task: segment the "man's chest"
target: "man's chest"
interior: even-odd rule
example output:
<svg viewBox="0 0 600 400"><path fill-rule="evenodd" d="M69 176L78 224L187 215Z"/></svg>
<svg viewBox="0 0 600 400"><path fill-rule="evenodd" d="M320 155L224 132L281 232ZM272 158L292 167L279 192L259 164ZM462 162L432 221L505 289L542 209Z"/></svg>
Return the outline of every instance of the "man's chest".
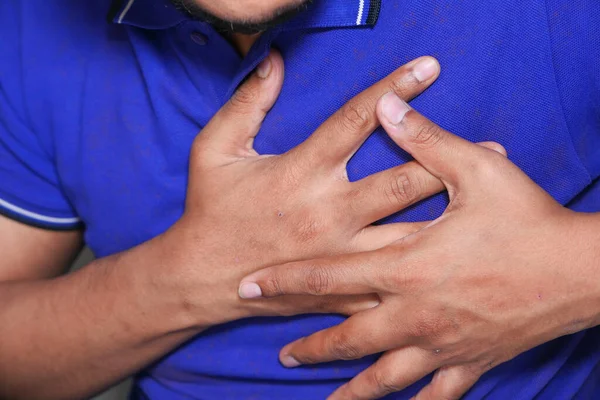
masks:
<svg viewBox="0 0 600 400"><path fill-rule="evenodd" d="M86 226L87 241L98 255L110 254L138 244L166 230L183 212L187 179L188 153L194 138L271 45L281 50L286 64L286 78L280 98L268 116L254 145L260 153L282 153L301 142L345 101L413 58L428 54L439 58L443 73L435 85L412 103L415 108L447 129L472 141L496 140L506 146L510 158L555 197L565 203L589 183L589 177L578 158L565 122L554 74L551 49L543 6L523 7L518 4L497 5L492 16L489 7L472 6L473 15L465 15L449 1L412 1L384 3L377 25L371 29L345 29L290 31L266 35L246 60L240 60L221 38L204 30L201 24L188 22L164 31L122 30L86 56L67 88L69 98L79 89L77 101L69 100L66 107L56 109L52 132L59 132L55 153L57 168L66 192ZM407 155L388 140L384 133L377 130L351 161L347 170L353 180L407 161ZM447 202L442 194L400 214L392 220L422 220L437 217Z"/></svg>

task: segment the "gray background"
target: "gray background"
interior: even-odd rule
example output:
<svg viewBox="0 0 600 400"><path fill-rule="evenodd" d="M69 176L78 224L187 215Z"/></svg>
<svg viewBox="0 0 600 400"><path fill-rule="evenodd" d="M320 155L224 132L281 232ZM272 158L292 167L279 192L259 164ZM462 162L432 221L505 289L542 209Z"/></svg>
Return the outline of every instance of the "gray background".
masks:
<svg viewBox="0 0 600 400"><path fill-rule="evenodd" d="M128 392L131 385L131 380L128 380L93 398L93 400L123 400L127 399ZM74 263L72 269L80 268L85 265L92 261L94 258L93 254L86 247L82 252Z"/></svg>

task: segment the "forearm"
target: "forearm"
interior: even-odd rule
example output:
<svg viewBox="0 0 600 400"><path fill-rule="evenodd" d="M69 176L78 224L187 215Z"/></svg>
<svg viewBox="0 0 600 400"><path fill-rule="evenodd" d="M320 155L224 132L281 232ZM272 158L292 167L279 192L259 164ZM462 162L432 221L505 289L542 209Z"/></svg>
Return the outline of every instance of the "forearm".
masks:
<svg viewBox="0 0 600 400"><path fill-rule="evenodd" d="M177 290L177 277L162 279L167 275L169 254L164 246L156 245L158 238L131 250L96 261L79 271L57 279L31 282L5 283L0 286L0 397L14 399L85 398L130 375L200 331L194 324Z"/></svg>

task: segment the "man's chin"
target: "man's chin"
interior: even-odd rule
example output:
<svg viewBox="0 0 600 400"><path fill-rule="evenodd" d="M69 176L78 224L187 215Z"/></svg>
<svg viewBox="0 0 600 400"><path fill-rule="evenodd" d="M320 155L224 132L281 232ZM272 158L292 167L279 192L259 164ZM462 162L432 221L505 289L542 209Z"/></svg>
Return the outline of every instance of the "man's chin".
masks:
<svg viewBox="0 0 600 400"><path fill-rule="evenodd" d="M229 33L252 34L260 33L284 22L306 9L313 0L273 1L273 6L258 10L251 14L247 11L249 7L244 7L245 1L235 1L236 6L230 5L230 1L224 0L218 2L214 2L207 0L170 0L175 6L195 19L207 22L214 26L219 31Z"/></svg>

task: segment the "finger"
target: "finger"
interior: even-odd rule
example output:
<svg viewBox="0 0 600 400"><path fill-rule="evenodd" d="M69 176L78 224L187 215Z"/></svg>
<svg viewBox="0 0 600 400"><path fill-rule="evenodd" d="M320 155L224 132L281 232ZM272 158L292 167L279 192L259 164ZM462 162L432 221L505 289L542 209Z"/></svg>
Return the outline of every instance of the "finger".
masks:
<svg viewBox="0 0 600 400"><path fill-rule="evenodd" d="M238 291L240 297L246 299L261 297L273 297L294 294L305 294L317 296L330 295L342 295L363 294L387 291L386 277L381 268L382 265L391 266L396 264L399 260L398 254L388 255L384 248L374 252L356 253L313 260L293 262L260 270L242 279Z"/></svg>
<svg viewBox="0 0 600 400"><path fill-rule="evenodd" d="M374 294L357 296L328 296L320 297L296 295L298 296L287 296L276 299L258 300L252 300L244 302L244 310L250 311L250 315L259 316L289 316L307 314L339 314L349 316L377 307L380 303L379 295Z"/></svg>
<svg viewBox="0 0 600 400"><path fill-rule="evenodd" d="M442 368L436 372L430 384L424 387L412 400L458 400L475 384L480 377L480 375L471 371L466 366L454 366Z"/></svg>
<svg viewBox="0 0 600 400"><path fill-rule="evenodd" d="M223 154L228 156L245 157L253 154L252 144L268 111L270 110L277 98L281 89L284 73L283 61L280 54L273 49L270 54L265 58L248 80L239 87L229 101L222 107L201 132L199 139L199 145L212 154Z"/></svg>
<svg viewBox="0 0 600 400"><path fill-rule="evenodd" d="M484 142L477 143L481 146L494 151L506 157L507 156L507 152L504 146L500 145L499 143L488 141Z"/></svg>
<svg viewBox="0 0 600 400"><path fill-rule="evenodd" d="M439 65L433 57L421 57L398 69L351 100L320 126L318 130L303 143L288 154L307 161L305 164L312 168L327 168L343 166L379 124L376 114L376 107L378 99L385 93L391 91L408 101L422 92L436 80L440 70Z"/></svg>
<svg viewBox="0 0 600 400"><path fill-rule="evenodd" d="M305 313L319 313L319 306L325 314L339 314L347 316L351 316L364 311L372 309L380 305L381 301L377 294L367 294L369 295L351 296L330 296L322 298L324 304L316 302L316 307L309 303L315 300L315 296L303 296L306 297L310 297L311 299L306 308L307 312Z"/></svg>
<svg viewBox="0 0 600 400"><path fill-rule="evenodd" d="M388 93L381 98L377 108L378 115L384 128L392 139L401 147L412 155L420 164L434 175L442 180L445 184L456 185L463 177L467 177L477 163L484 162L490 154L489 150L461 138L446 131L413 110L401 99L392 93Z"/></svg>
<svg viewBox="0 0 600 400"><path fill-rule="evenodd" d="M358 251L373 251L387 246L402 238L417 232L432 222L427 221L426 222L406 223L396 223L381 225L372 225L363 229L357 236L355 249Z"/></svg>
<svg viewBox="0 0 600 400"><path fill-rule="evenodd" d="M440 192L445 189L441 181L416 162L410 162L403 165L371 175L359 181L349 184L350 193L346 198L349 202L348 207L353 210L359 210L356 222L363 226L370 224L404 209L411 205Z"/></svg>
<svg viewBox="0 0 600 400"><path fill-rule="evenodd" d="M356 221L362 226L367 225L400 211L445 189L442 182L419 164L415 162L411 162L367 177L359 181L350 184L351 188L347 196L349 209L360 210ZM506 151L504 147L494 142L480 142L480 146L493 150L506 156Z"/></svg>
<svg viewBox="0 0 600 400"><path fill-rule="evenodd" d="M389 326L380 323L386 315L382 309L383 305L379 305L375 308L352 316L340 324L313 334L286 345L280 352L280 362L287 367L295 367L300 365L321 363L339 360L349 360L356 359L397 347L401 340L397 335L389 335Z"/></svg>
<svg viewBox="0 0 600 400"><path fill-rule="evenodd" d="M400 391L428 375L435 370L437 366L434 359L423 350L413 347L402 348L385 353L377 362L359 374L352 380L335 391L327 400L357 400L378 399L391 393Z"/></svg>

